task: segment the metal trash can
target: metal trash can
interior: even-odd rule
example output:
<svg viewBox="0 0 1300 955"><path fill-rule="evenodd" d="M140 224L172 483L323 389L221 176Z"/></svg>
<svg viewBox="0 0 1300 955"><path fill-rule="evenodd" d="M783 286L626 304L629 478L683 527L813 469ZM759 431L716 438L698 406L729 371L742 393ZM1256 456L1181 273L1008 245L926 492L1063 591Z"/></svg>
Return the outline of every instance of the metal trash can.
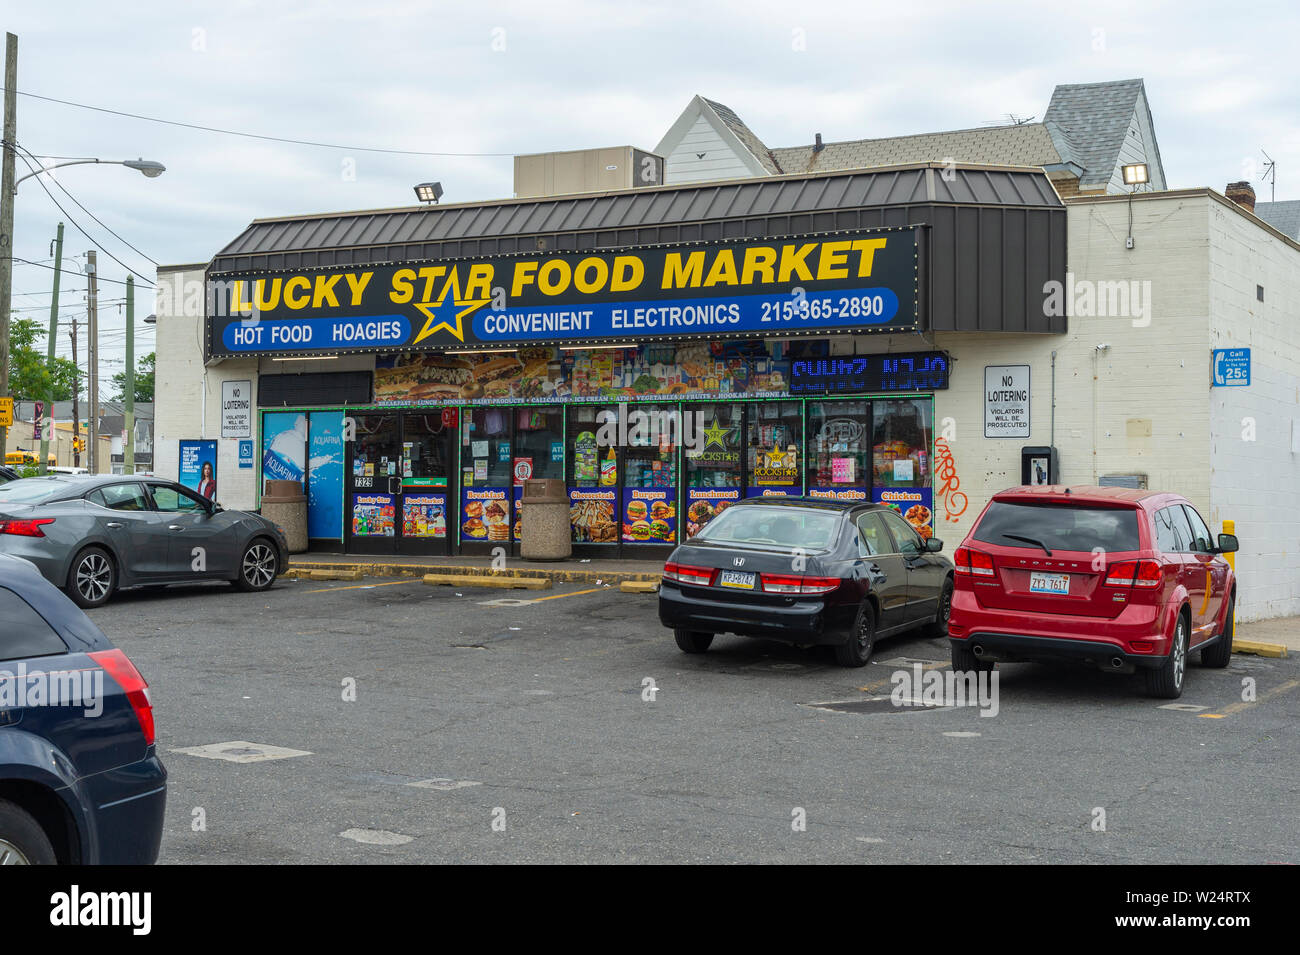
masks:
<svg viewBox="0 0 1300 955"><path fill-rule="evenodd" d="M302 553L308 549L307 510L307 498L301 483L297 481L268 479L265 484L265 492L261 501L261 516L283 527L290 553Z"/></svg>
<svg viewBox="0 0 1300 955"><path fill-rule="evenodd" d="M533 479L525 481L522 498L521 543L520 554L525 559L543 561L568 559L572 553L572 536L567 489L564 481L556 479Z"/></svg>

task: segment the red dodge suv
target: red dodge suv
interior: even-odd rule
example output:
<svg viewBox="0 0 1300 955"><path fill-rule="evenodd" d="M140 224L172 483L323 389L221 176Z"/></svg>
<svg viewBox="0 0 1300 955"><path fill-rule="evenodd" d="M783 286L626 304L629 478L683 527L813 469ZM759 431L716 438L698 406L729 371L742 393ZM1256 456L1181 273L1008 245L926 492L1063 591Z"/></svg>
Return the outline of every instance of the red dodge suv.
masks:
<svg viewBox="0 0 1300 955"><path fill-rule="evenodd" d="M1178 494L1120 488L1047 486L1014 488L994 495L955 554L956 573L949 628L953 670L989 670L994 662L1072 660L1127 674L1141 668L1150 695L1173 700L1181 695L1189 652L1200 651L1203 666L1226 667L1231 656L1236 580L1223 554L1238 550L1236 537L1221 533L1216 541L1196 510Z"/></svg>

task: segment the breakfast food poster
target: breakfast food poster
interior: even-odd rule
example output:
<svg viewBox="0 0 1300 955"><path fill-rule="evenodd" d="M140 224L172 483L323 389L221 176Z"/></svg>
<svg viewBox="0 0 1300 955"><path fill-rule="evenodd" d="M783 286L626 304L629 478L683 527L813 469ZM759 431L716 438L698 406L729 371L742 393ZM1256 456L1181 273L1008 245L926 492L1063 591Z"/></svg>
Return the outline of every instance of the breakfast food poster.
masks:
<svg viewBox="0 0 1300 955"><path fill-rule="evenodd" d="M724 510L740 500L741 493L739 488L713 488L691 487L686 489L686 517L685 538L694 537L703 526Z"/></svg>
<svg viewBox="0 0 1300 955"><path fill-rule="evenodd" d="M672 488L624 488L622 501L623 517L622 539L626 542L637 543L670 543L676 541L676 491Z"/></svg>
<svg viewBox="0 0 1300 955"><path fill-rule="evenodd" d="M508 543L511 538L510 513L511 507L511 489L506 487L491 487L487 488L462 488L461 537L462 541L477 542Z"/></svg>

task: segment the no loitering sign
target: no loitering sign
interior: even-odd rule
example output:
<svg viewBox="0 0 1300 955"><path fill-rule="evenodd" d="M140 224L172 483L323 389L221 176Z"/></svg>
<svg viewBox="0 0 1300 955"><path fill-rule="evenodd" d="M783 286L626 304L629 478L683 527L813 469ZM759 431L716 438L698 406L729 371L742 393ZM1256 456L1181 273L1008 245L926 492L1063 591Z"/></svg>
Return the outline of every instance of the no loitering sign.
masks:
<svg viewBox="0 0 1300 955"><path fill-rule="evenodd" d="M244 380L222 381L222 412L221 438L250 438L252 434L252 392L251 381Z"/></svg>
<svg viewBox="0 0 1300 955"><path fill-rule="evenodd" d="M1030 433L1030 366L1025 365L1009 366L986 366L984 386L984 437L989 438L1007 438L1028 437Z"/></svg>

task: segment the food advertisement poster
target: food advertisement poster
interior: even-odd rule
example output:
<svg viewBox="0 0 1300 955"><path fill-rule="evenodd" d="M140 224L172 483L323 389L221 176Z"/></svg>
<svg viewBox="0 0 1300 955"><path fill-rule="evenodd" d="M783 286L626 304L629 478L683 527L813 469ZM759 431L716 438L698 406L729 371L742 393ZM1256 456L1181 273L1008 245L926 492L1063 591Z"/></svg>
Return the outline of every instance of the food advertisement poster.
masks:
<svg viewBox="0 0 1300 955"><path fill-rule="evenodd" d="M801 486L797 485L792 487L751 486L746 489L746 497L796 497L801 496L802 492Z"/></svg>
<svg viewBox="0 0 1300 955"><path fill-rule="evenodd" d="M872 492L872 502L884 504L894 509L925 538L933 537L933 488L875 488Z"/></svg>
<svg viewBox="0 0 1300 955"><path fill-rule="evenodd" d="M616 521L617 491L613 489L579 488L570 488L568 492L570 504L570 517L574 543L617 543L620 522Z"/></svg>
<svg viewBox="0 0 1300 955"><path fill-rule="evenodd" d="M466 488L462 490L461 535L463 541L482 541L498 543L508 543L511 537L510 517L511 489L504 487Z"/></svg>
<svg viewBox="0 0 1300 955"><path fill-rule="evenodd" d="M686 491L686 538L695 536L703 526L719 513L740 500L740 488L713 488L689 487Z"/></svg>
<svg viewBox="0 0 1300 955"><path fill-rule="evenodd" d="M407 538L446 538L446 525L447 494L407 494L403 501L403 536Z"/></svg>
<svg viewBox="0 0 1300 955"><path fill-rule="evenodd" d="M389 537L395 536L395 496L387 494L354 494L352 496L352 534L356 537L384 536Z"/></svg>
<svg viewBox="0 0 1300 955"><path fill-rule="evenodd" d="M622 538L625 542L642 543L668 543L676 541L676 491L672 488L625 488L623 492L623 521Z"/></svg>
<svg viewBox="0 0 1300 955"><path fill-rule="evenodd" d="M513 516L512 539L516 542L521 542L522 538L522 513L523 509L522 500L524 488L522 482L517 480L513 490L513 499L514 507Z"/></svg>

